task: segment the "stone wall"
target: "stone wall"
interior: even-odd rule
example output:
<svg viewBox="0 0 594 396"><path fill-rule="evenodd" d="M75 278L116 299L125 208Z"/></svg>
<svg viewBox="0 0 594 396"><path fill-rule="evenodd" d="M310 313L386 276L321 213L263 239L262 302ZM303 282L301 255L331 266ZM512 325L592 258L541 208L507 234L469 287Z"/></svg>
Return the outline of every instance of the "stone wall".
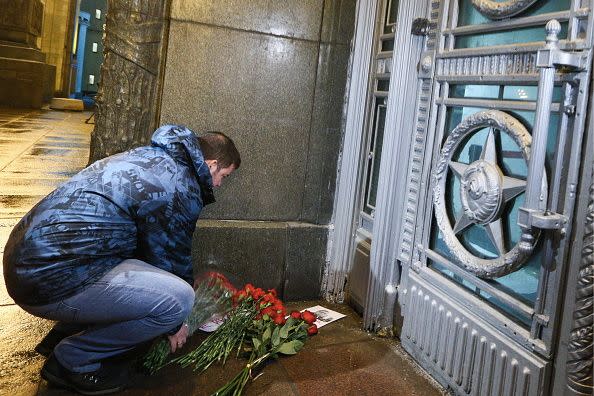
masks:
<svg viewBox="0 0 594 396"><path fill-rule="evenodd" d="M5 105L17 107L25 107L40 108L44 102L49 101L53 95L56 67L47 63L45 54L38 49L38 38L41 34L44 5L40 0L0 0L0 88L0 105Z"/></svg>
<svg viewBox="0 0 594 396"><path fill-rule="evenodd" d="M216 192L217 202L205 209L195 238L194 249L195 268L221 268L241 282L250 281L268 287L275 287L288 299L318 297L326 249L327 228L332 212L337 160L341 138L341 119L350 41L354 25L355 0L255 0L247 2L239 0L207 0L201 1L173 0L160 122L185 124L195 131L220 130L233 137L242 155L242 167Z"/></svg>
<svg viewBox="0 0 594 396"><path fill-rule="evenodd" d="M73 35L71 31L74 29L74 13L76 4L76 0L44 0L44 8L43 27L39 40L41 51L46 54L46 62L56 67L55 84L53 88L60 96L67 96L68 92L70 72L70 57L72 50L72 43Z"/></svg>

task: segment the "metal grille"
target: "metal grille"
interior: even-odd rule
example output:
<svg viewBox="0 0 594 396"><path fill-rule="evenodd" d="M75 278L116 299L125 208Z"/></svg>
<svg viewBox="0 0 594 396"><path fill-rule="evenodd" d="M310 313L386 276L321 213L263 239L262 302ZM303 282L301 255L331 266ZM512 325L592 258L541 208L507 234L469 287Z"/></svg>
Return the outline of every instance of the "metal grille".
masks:
<svg viewBox="0 0 594 396"><path fill-rule="evenodd" d="M422 285L423 281L413 275L410 283L409 310L418 313L405 322L402 335L403 342L414 345L413 356L423 361L459 394L483 396L492 395L528 395L539 394L549 370L547 362L518 348L510 347L506 338L493 331L485 331L486 325L479 317L460 307L446 295L433 288Z"/></svg>

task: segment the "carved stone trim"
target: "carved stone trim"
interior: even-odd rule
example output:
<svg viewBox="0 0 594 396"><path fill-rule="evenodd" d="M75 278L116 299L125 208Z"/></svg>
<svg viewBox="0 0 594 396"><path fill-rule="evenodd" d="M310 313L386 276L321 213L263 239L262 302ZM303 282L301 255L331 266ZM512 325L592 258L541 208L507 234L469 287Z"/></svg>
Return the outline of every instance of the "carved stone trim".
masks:
<svg viewBox="0 0 594 396"><path fill-rule="evenodd" d="M170 0L163 1L157 0L141 1L109 0L106 18L106 33L104 41L104 59L101 69L101 80L97 96L97 105L96 124L91 139L91 162L122 151L148 143L157 121L159 92L162 82L162 65L169 21Z"/></svg>
<svg viewBox="0 0 594 396"><path fill-rule="evenodd" d="M585 220L585 231L583 239L582 257L578 277L575 306L573 317L573 323L568 345L567 376L567 387L578 394L592 395L594 389L593 384L593 333L594 317L593 313L594 299L594 184L591 184L589 194L588 213Z"/></svg>
<svg viewBox="0 0 594 396"><path fill-rule="evenodd" d="M538 0L509 0L505 1L485 0L472 0L473 6L482 14L491 19L501 19L514 16L524 11Z"/></svg>
<svg viewBox="0 0 594 396"><path fill-rule="evenodd" d="M538 239L538 231L523 230L520 240L511 250L505 251L503 244L501 223L492 223L500 214L500 201L493 203L493 191L503 198L506 194L503 182L505 176L501 174L501 181L493 180L481 186L481 181L487 177L482 174L488 170L484 165L496 162L492 147L494 143L487 142L480 160L468 165L453 162L452 158L460 143L469 135L487 127L495 128L508 134L521 149L524 158L527 162L530 157L531 136L520 122L510 115L498 110L480 111L467 117L450 133L443 146L438 160L432 173L433 181L433 198L436 222L441 232L445 243L463 268L479 277L488 278L496 278L515 271L529 258ZM490 234L494 243L501 253L495 259L484 259L474 255L466 249L455 235L463 229L473 223L487 225L491 225ZM464 204L466 198L473 197L473 206L467 204L464 208L464 213L457 221L453 228L446 209L445 194L447 174L450 167L462 177L462 188L461 195ZM521 187L517 179L507 190L508 196L512 197L518 194ZM543 180L543 194L547 192L545 176ZM494 190L485 195L489 198L485 203L483 198L488 189ZM479 208L486 212L479 216ZM468 182L468 189L464 188L464 182ZM490 176L493 169L488 168ZM489 208L484 207L488 202Z"/></svg>

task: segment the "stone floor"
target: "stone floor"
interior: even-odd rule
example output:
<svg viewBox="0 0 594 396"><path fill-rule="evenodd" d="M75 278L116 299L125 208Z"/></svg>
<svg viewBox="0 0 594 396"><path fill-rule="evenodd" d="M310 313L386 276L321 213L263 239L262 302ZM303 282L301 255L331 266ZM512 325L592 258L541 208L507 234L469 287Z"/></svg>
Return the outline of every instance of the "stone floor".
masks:
<svg viewBox="0 0 594 396"><path fill-rule="evenodd" d="M289 308L301 308L321 304L346 314L346 318L322 328L317 336L312 337L298 355L282 358L264 368L261 375L246 389L245 395L438 395L445 393L412 362L396 340L379 338L361 330L361 318L347 306L313 301L290 303ZM29 111L0 108L0 257L11 229L34 204L59 184L86 165L90 133L93 126L84 122L91 114L49 111ZM71 393L51 387L38 376L44 359L32 350L51 326L51 322L33 317L15 305L6 292L2 277L0 277L0 395L67 395ZM122 393L128 395L208 395L231 378L240 369L242 361L232 359L223 367L211 367L206 374L199 375L188 369L167 367L152 377L136 372L132 377L130 388ZM196 335L187 346L186 350L200 342L202 335Z"/></svg>

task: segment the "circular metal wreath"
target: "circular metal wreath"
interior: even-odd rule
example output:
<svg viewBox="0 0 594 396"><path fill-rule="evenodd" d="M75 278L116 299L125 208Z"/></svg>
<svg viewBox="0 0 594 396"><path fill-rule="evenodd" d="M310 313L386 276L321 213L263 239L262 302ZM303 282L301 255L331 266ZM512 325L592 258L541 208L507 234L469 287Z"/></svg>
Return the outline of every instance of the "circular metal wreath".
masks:
<svg viewBox="0 0 594 396"><path fill-rule="evenodd" d="M510 115L498 110L480 111L467 117L450 133L443 146L432 174L433 182L433 200L435 217L445 243L460 265L468 271L482 278L495 278L511 273L524 264L531 254L538 239L538 229L523 229L520 239L511 250L506 251L502 237L501 214L506 201L512 199L524 190L526 181L505 176L498 167L492 134L493 128L508 134L521 149L524 160L528 161L530 156L531 136L520 122ZM498 257L491 259L477 257L466 249L456 236L457 232L472 224L487 226L499 221L497 225L501 231ZM470 164L459 163L452 160L453 156L461 142L468 136L485 128L491 128L488 139L483 148L480 159ZM458 231L454 231L447 212L445 197L446 180L449 168L461 179L460 190L463 213L456 221L455 227ZM542 204L546 203L547 185L545 174L542 183ZM484 152L489 150L493 151L490 156Z"/></svg>
<svg viewBox="0 0 594 396"><path fill-rule="evenodd" d="M521 13L537 1L538 0L508 0L504 1L486 0L472 0L473 6L482 14L491 19L501 19L511 17Z"/></svg>

